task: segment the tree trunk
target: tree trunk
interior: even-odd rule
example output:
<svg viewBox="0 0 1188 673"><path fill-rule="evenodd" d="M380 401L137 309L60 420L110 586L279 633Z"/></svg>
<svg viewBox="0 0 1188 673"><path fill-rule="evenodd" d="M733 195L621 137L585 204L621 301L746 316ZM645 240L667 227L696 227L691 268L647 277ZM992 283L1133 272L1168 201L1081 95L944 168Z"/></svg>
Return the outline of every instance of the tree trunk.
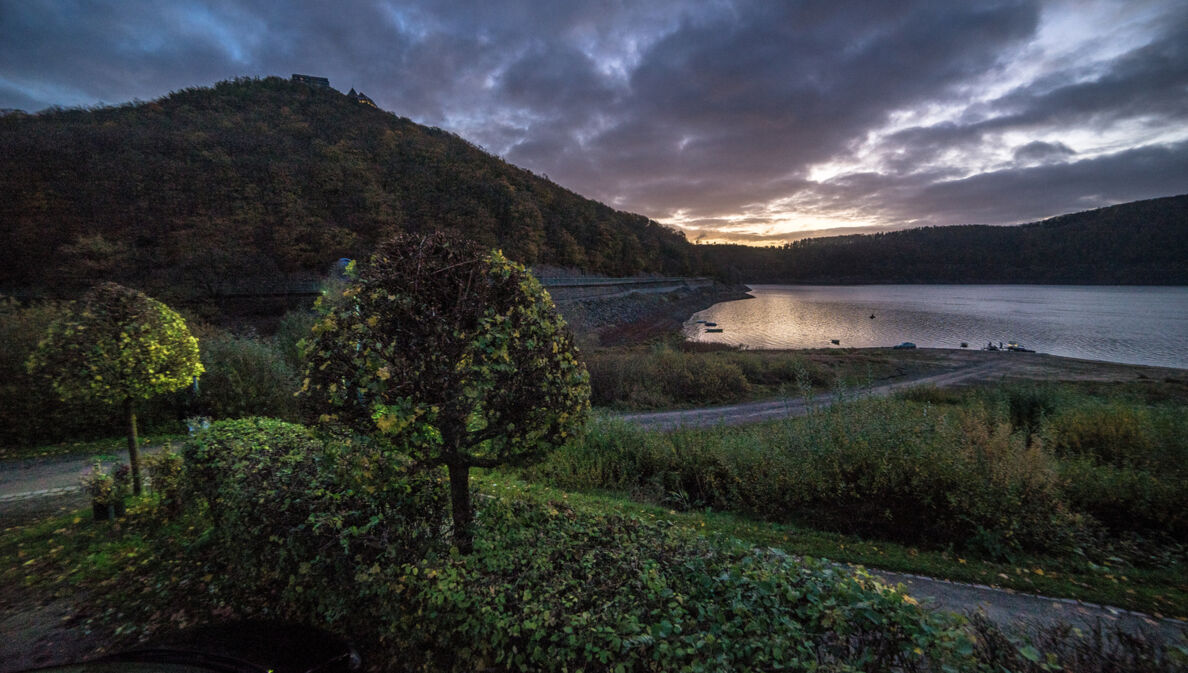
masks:
<svg viewBox="0 0 1188 673"><path fill-rule="evenodd" d="M473 549L472 513L468 478L469 466L465 464L448 464L451 493L453 522L454 526L454 541L460 553L465 554L471 553Z"/></svg>
<svg viewBox="0 0 1188 673"><path fill-rule="evenodd" d="M128 442L129 460L133 485L133 494L137 496L141 495L142 491L136 419L132 398L125 398L125 410L128 426Z"/></svg>

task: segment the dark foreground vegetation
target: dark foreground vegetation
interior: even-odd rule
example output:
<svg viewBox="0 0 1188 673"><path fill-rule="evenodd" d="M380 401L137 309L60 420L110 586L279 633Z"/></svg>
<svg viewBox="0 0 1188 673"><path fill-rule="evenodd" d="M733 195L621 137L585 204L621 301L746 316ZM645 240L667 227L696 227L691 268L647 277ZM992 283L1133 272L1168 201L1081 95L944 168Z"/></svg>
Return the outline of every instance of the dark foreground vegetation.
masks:
<svg viewBox="0 0 1188 673"><path fill-rule="evenodd" d="M956 556L1081 575L1115 601L1177 615L1188 614L1188 589L1181 580L1188 571L1188 412L1183 401L1153 403L1126 395L1088 395L1070 386L1020 384L958 392L919 388L894 399L868 399L842 402L800 418L754 426L656 433L606 421L526 473L530 479L570 489L604 489L676 508L731 511L770 521L941 551Z"/></svg>
<svg viewBox="0 0 1188 673"><path fill-rule="evenodd" d="M351 635L369 664L381 670L467 671L558 670L616 671L707 670L949 671L1173 671L1185 664L1183 648L1114 632L1081 639L1067 630L1049 629L1029 636L1007 633L987 622L929 614L864 573L696 532L662 514L625 511L589 499L517 483L485 481L479 491L474 553L460 555L443 532L446 490L441 474L412 476L377 445L321 436L303 427L262 418L218 423L185 444L181 455L166 453L152 461L154 493L137 501L115 525L83 521L80 515L0 534L1 580L29 591L84 593L89 625L128 643L151 633L205 621L253 617L292 619Z"/></svg>

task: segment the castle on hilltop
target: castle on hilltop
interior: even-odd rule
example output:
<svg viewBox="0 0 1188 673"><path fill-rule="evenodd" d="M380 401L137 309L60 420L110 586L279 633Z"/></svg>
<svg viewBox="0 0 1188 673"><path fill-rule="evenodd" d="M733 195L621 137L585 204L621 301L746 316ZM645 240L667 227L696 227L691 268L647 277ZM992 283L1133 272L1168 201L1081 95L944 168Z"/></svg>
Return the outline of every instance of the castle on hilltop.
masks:
<svg viewBox="0 0 1188 673"><path fill-rule="evenodd" d="M293 73L291 77L291 81L301 83L318 88L331 88L328 78Z"/></svg>
<svg viewBox="0 0 1188 673"><path fill-rule="evenodd" d="M319 88L331 89L328 78L294 73L290 76L292 82L305 84L312 87ZM351 88L347 96L359 103L371 106L378 109L378 107L372 99L363 93Z"/></svg>

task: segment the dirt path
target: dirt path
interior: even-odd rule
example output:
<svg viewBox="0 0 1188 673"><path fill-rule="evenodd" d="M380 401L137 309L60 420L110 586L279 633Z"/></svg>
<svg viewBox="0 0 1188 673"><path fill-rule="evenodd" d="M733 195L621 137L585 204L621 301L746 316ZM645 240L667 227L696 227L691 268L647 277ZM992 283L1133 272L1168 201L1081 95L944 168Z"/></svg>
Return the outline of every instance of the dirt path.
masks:
<svg viewBox="0 0 1188 673"><path fill-rule="evenodd" d="M905 351L901 356L905 361L943 369L938 373L911 376L866 388L847 392L845 397L884 396L905 388L926 385L949 387L1000 381L1108 381L1121 382L1147 380L1188 382L1188 371L1184 370L1081 360L1034 353L994 352L942 349L920 349L915 351ZM808 409L829 405L838 399L835 394L820 394L807 399L792 398L683 410L616 414L614 418L655 430L710 427L720 425L738 425L803 415Z"/></svg>

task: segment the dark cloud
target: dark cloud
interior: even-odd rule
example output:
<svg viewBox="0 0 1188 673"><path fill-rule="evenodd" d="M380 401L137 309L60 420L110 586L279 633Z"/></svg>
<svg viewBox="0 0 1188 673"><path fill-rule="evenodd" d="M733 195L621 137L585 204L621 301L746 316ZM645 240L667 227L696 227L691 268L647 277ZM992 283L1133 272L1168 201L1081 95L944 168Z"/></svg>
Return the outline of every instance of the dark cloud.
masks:
<svg viewBox="0 0 1188 673"><path fill-rule="evenodd" d="M754 242L783 240L781 229L816 222L851 222L852 231L967 222L1008 223L1114 202L1188 191L1188 6L1175 0L1066 2L1062 0L989 0L977 2L810 0L794 3L742 0L565 3L528 0L357 0L332 4L312 0L59 2L0 1L0 108L34 109L153 98L174 90L243 75L306 73L327 76L337 88L364 90L384 108L427 124L449 128L491 151L585 194L625 209L685 223L691 235Z"/></svg>
<svg viewBox="0 0 1188 673"><path fill-rule="evenodd" d="M1044 161L1051 159L1059 159L1075 155L1075 151L1063 143L1057 142L1053 143L1041 141L1034 141L1015 148L1013 155L1017 161L1024 162Z"/></svg>

